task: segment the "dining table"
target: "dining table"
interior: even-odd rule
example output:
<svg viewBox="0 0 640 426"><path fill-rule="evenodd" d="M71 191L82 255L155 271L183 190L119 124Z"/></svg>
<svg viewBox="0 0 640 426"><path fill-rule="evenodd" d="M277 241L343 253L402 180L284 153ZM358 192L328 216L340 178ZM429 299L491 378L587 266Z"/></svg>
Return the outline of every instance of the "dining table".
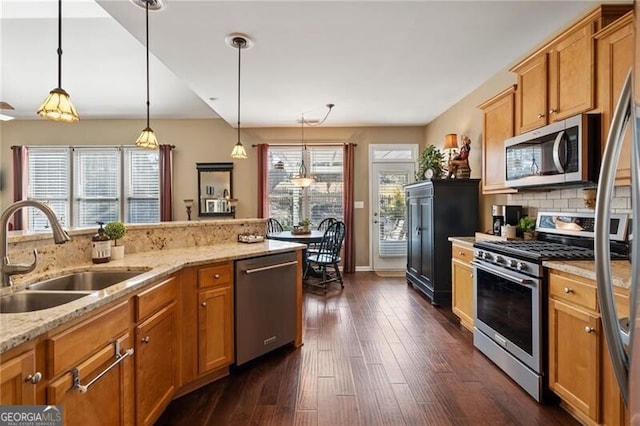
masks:
<svg viewBox="0 0 640 426"><path fill-rule="evenodd" d="M321 242L325 231L316 230L312 230L308 233L302 234L294 234L289 230L266 234L268 239L290 242L294 242L307 245L312 244L317 244ZM303 257L305 264L303 270L303 280L310 276L315 277L321 277L322 274L307 264L307 257L306 250L304 250Z"/></svg>

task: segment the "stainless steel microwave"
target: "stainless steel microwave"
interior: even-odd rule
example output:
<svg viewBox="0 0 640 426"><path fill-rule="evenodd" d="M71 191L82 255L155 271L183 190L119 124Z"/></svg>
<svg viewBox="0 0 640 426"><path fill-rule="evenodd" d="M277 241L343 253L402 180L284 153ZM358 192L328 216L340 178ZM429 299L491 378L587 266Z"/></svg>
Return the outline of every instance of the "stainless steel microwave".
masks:
<svg viewBox="0 0 640 426"><path fill-rule="evenodd" d="M584 185L597 183L601 154L601 119L600 114L580 114L529 132L505 140L505 181L507 186L515 188L544 188L562 185Z"/></svg>

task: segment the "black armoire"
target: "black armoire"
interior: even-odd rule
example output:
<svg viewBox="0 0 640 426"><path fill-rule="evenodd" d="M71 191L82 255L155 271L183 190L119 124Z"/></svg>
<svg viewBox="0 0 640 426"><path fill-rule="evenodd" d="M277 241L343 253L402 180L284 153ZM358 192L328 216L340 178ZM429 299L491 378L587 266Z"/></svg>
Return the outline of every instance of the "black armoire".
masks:
<svg viewBox="0 0 640 426"><path fill-rule="evenodd" d="M428 297L434 305L450 306L451 300L451 244L447 238L451 236L473 236L477 230L479 221L478 201L479 197L479 179L449 179L445 180L428 180L404 186L407 206L407 240L408 244L406 277L408 283Z"/></svg>

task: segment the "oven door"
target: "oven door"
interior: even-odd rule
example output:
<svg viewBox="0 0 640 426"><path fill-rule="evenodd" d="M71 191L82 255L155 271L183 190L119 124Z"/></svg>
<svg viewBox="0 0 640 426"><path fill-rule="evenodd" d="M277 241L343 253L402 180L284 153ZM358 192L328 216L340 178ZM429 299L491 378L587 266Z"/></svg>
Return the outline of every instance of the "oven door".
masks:
<svg viewBox="0 0 640 426"><path fill-rule="evenodd" d="M475 317L475 327L526 365L537 373L542 373L541 340L541 312L542 301L541 280L511 270L501 269L478 260L471 261L474 267Z"/></svg>

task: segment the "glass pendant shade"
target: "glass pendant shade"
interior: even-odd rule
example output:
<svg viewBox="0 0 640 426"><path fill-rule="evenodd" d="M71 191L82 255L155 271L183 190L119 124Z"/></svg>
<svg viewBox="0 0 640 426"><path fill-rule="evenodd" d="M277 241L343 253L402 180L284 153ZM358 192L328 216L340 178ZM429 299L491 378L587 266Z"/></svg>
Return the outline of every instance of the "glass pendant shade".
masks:
<svg viewBox="0 0 640 426"><path fill-rule="evenodd" d="M150 127L146 127L142 132L136 141L136 146L143 148L150 149L158 149L159 145L156 137L154 131Z"/></svg>
<svg viewBox="0 0 640 426"><path fill-rule="evenodd" d="M248 157L246 151L244 147L239 140L234 146L234 147L231 154L231 158L236 159L247 159Z"/></svg>
<svg viewBox="0 0 640 426"><path fill-rule="evenodd" d="M79 121L79 116L71 101L69 94L63 88L54 88L49 94L40 107L37 112L42 118L60 122L75 122Z"/></svg>
<svg viewBox="0 0 640 426"><path fill-rule="evenodd" d="M290 179L292 183L296 186L301 187L307 187L315 183L315 179L311 177L302 176L298 176Z"/></svg>

